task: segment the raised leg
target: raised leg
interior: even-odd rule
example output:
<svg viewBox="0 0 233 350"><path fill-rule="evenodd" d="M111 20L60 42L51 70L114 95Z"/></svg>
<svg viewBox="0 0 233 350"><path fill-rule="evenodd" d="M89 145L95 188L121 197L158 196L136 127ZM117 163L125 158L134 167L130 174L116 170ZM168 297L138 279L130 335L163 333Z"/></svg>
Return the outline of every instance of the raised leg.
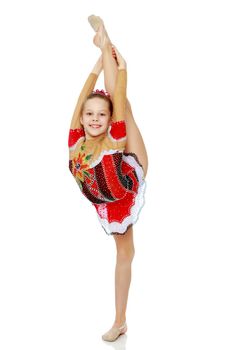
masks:
<svg viewBox="0 0 233 350"><path fill-rule="evenodd" d="M139 129L134 119L130 103L127 98L126 119L126 123L127 141L126 145L125 152L132 152L136 154L143 168L144 173L144 177L145 179L148 169L148 157L146 147L143 138Z"/></svg>
<svg viewBox="0 0 233 350"><path fill-rule="evenodd" d="M113 55L114 49L111 41L104 25L103 20L99 17L95 17L95 21L93 21L92 26L96 32L93 42L101 49L102 53L103 63L104 77L105 89L113 96L115 86L117 71L117 63ZM144 172L144 176L145 178L147 173L148 167L148 157L146 147L143 138L134 118L131 105L127 98L126 113L126 126L127 138L125 152L131 152L136 154L143 168Z"/></svg>

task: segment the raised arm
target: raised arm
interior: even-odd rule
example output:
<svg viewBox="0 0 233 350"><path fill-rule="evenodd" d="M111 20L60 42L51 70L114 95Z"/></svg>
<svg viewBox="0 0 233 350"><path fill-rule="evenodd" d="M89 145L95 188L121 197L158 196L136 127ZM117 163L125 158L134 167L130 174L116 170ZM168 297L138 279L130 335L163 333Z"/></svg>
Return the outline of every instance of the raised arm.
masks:
<svg viewBox="0 0 233 350"><path fill-rule="evenodd" d="M127 95L127 65L124 59L119 52L115 46L114 50L117 58L118 66L117 76L115 86L113 100L113 116L112 118L114 122L118 121L125 120L126 107Z"/></svg>
<svg viewBox="0 0 233 350"><path fill-rule="evenodd" d="M113 116L112 118L114 122L116 121L125 120L126 105L126 101L127 77L127 72L126 68L118 68L117 76L116 81L114 92L113 101Z"/></svg>
<svg viewBox="0 0 233 350"><path fill-rule="evenodd" d="M82 89L77 102L73 115L70 126L70 130L71 129L81 128L82 126L80 122L80 115L82 106L87 97L93 90L95 86L98 77L101 72L103 67L102 62L102 55L101 55L93 68L86 81Z"/></svg>

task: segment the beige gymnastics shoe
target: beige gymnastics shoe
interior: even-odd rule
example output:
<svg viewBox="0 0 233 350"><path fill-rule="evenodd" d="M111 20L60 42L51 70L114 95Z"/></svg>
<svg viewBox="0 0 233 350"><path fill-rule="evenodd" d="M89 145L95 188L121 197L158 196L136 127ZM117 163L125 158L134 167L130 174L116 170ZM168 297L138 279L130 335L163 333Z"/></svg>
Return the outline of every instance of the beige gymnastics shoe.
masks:
<svg viewBox="0 0 233 350"><path fill-rule="evenodd" d="M111 41L110 41L106 31L104 27L105 26L101 24L96 34L93 39L93 43L102 50L107 44L111 45Z"/></svg>
<svg viewBox="0 0 233 350"><path fill-rule="evenodd" d="M97 32L101 24L103 24L103 21L99 16L91 15L88 18L88 20L90 24L94 30L96 32Z"/></svg>
<svg viewBox="0 0 233 350"><path fill-rule="evenodd" d="M125 333L127 330L127 326L126 322L120 327L113 326L113 327L107 332L103 335L102 334L102 339L106 341L115 341L120 335Z"/></svg>
<svg viewBox="0 0 233 350"><path fill-rule="evenodd" d="M112 44L105 27L104 24L104 23L101 17L93 15L88 16L88 20L90 24L96 33L95 37L93 39L94 44L101 49L107 44Z"/></svg>

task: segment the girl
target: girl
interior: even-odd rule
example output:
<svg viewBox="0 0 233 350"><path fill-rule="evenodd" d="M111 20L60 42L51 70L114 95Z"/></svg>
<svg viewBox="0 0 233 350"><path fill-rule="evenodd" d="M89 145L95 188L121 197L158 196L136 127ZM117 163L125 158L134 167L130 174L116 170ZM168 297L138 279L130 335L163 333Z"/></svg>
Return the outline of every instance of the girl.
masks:
<svg viewBox="0 0 233 350"><path fill-rule="evenodd" d="M102 336L102 340L115 341L119 335L127 332L126 315L126 309L131 276L131 264L134 256L133 225L138 219L140 211L144 204L144 196L146 184L145 179L148 166L147 152L140 132L133 117L131 106L126 96L127 84L127 65L121 54L112 44L101 18L93 15L88 17L89 22L96 32L93 42L101 51L101 55L87 79L79 96L73 115L70 127L68 143L69 149L69 169L77 182L82 193L95 207L99 221L107 234L113 236L116 242L117 256L115 275L115 301L116 313L115 320L110 330ZM104 80L106 92L102 90L93 91L98 77L103 68L104 72Z"/></svg>

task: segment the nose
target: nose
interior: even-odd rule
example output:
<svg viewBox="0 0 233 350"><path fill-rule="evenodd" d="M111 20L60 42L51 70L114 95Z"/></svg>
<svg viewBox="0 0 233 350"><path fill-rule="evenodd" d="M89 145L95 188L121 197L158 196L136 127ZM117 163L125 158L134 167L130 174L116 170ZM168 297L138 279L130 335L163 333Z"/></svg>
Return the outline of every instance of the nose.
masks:
<svg viewBox="0 0 233 350"><path fill-rule="evenodd" d="M93 114L92 120L94 121L98 120L98 116Z"/></svg>

